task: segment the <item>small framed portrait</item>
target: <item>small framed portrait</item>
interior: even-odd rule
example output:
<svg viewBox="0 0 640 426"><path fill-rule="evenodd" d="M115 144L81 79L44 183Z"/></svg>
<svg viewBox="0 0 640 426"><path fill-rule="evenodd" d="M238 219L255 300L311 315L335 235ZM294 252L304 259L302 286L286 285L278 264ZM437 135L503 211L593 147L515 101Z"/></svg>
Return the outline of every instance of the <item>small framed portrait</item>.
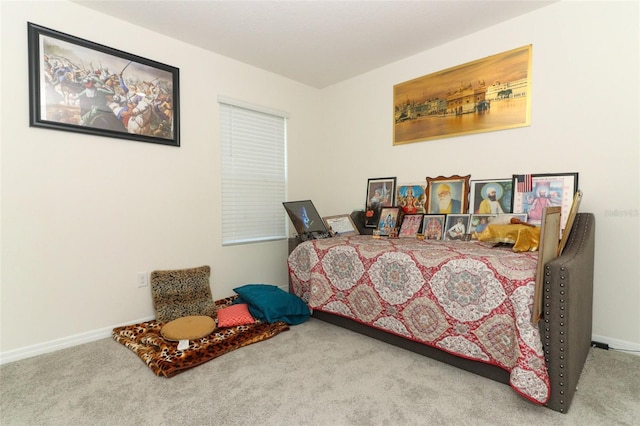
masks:
<svg viewBox="0 0 640 426"><path fill-rule="evenodd" d="M368 227L377 228L379 221L382 207L391 207L395 205L396 177L388 177L386 178L368 178L365 214L365 226Z"/></svg>
<svg viewBox="0 0 640 426"><path fill-rule="evenodd" d="M398 186L396 197L396 205L401 208L404 214L421 214L425 213L424 207L426 195L424 186L416 184L414 185L406 185Z"/></svg>
<svg viewBox="0 0 640 426"><path fill-rule="evenodd" d="M512 179L506 178L505 179L483 180L474 180L470 181L469 204L469 213L474 214L495 214L512 213L511 203L512 199Z"/></svg>
<svg viewBox="0 0 640 426"><path fill-rule="evenodd" d="M443 240L444 238L445 215L425 214L423 217L423 222L422 231L425 239L432 240Z"/></svg>
<svg viewBox="0 0 640 426"><path fill-rule="evenodd" d="M399 237L402 238L415 238L419 232L422 224L423 214L407 214L403 216L402 223L400 228Z"/></svg>
<svg viewBox="0 0 640 426"><path fill-rule="evenodd" d="M446 216L445 231L445 240L465 240L468 238L464 236L470 233L467 231L469 230L470 214L452 214Z"/></svg>
<svg viewBox="0 0 640 426"><path fill-rule="evenodd" d="M467 213L468 205L469 181L471 175L463 176L454 175L449 177L440 176L435 178L426 177L427 185L426 191L427 193L426 210L428 214L463 214Z"/></svg>
<svg viewBox="0 0 640 426"><path fill-rule="evenodd" d="M543 212L546 207L561 206L560 224L562 233L566 225L573 201L578 188L578 173L559 173L557 174L545 174L513 175L512 183L513 187L512 208L513 213L526 213L528 223L540 226L542 222Z"/></svg>
<svg viewBox="0 0 640 426"><path fill-rule="evenodd" d="M395 233L397 236L397 226L398 222L399 208L395 207L383 207L381 210L377 230L379 231L379 235L384 236L389 236Z"/></svg>
<svg viewBox="0 0 640 426"><path fill-rule="evenodd" d="M344 214L340 215L323 217L322 219L325 225L329 232L333 236L338 236L359 235L359 232L354 222L349 214Z"/></svg>
<svg viewBox="0 0 640 426"><path fill-rule="evenodd" d="M477 239L476 233L478 234L485 230L489 224L491 224L498 215L492 214L471 214L470 219L468 232L467 233L471 234L471 239Z"/></svg>

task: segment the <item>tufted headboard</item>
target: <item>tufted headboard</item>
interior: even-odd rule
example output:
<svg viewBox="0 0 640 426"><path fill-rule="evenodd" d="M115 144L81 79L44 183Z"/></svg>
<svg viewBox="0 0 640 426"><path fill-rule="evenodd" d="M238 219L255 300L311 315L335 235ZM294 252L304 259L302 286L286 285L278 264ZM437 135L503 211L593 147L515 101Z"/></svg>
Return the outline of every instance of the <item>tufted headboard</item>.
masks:
<svg viewBox="0 0 640 426"><path fill-rule="evenodd" d="M592 325L594 248L595 244L595 216L591 213L578 213L576 217L562 255L546 264L543 291L543 320L539 323L548 371L551 384L551 397L546 405L555 411L566 412L572 400L591 345Z"/></svg>

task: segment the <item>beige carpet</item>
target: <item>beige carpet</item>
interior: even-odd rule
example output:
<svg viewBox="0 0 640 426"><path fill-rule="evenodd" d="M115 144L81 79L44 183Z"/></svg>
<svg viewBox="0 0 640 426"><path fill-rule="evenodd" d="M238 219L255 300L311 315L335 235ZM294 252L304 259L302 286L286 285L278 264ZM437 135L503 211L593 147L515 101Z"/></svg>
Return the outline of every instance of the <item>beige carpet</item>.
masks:
<svg viewBox="0 0 640 426"><path fill-rule="evenodd" d="M640 356L592 348L579 384L579 388L568 414L562 414L532 404L516 394L510 387L314 319L310 320L268 340L242 348L169 379L155 376L135 354L111 339L107 339L0 366L0 425L11 425L476 425L638 425L640 421Z"/></svg>

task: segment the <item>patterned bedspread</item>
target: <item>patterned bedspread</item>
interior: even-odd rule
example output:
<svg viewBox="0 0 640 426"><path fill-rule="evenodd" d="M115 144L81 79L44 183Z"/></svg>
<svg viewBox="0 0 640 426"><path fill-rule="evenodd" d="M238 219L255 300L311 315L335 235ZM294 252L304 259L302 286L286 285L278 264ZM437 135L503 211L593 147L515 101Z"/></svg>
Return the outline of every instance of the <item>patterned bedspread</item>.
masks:
<svg viewBox="0 0 640 426"><path fill-rule="evenodd" d="M300 244L287 259L293 292L304 299L312 309L347 317L376 328L433 346L459 356L496 365L510 372L510 385L524 397L543 405L549 397L549 383L538 328L530 322L538 252L516 253L507 248L493 248L491 244L475 241L423 241L415 239L374 239L370 236L359 235L308 241Z"/></svg>

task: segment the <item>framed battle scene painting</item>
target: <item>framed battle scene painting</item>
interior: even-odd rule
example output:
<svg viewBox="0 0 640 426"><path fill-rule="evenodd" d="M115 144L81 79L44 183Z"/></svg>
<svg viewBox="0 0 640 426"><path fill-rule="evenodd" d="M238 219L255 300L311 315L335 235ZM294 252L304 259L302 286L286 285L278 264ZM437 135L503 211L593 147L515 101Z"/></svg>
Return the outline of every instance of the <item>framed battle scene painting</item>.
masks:
<svg viewBox="0 0 640 426"><path fill-rule="evenodd" d="M370 227L377 228L379 223L381 209L385 207L391 207L395 205L396 177L388 177L386 178L372 178L368 179L365 215L365 226Z"/></svg>
<svg viewBox="0 0 640 426"><path fill-rule="evenodd" d="M513 213L527 213L527 223L540 226L542 222L543 212L546 207L561 207L560 229L562 233L565 228L575 195L578 190L578 173L558 173L556 174L543 174L513 175L512 183L513 187L513 195L512 199Z"/></svg>
<svg viewBox="0 0 640 426"><path fill-rule="evenodd" d="M393 89L393 145L405 144L455 136L527 126L530 122L530 101L532 45L527 45L436 72L395 85Z"/></svg>
<svg viewBox="0 0 640 426"><path fill-rule="evenodd" d="M425 238L429 240L444 240L444 231L445 221L446 215L426 214L423 217L423 221L422 232Z"/></svg>
<svg viewBox="0 0 640 426"><path fill-rule="evenodd" d="M170 66L34 24L28 22L30 126L174 146L180 146L179 133L179 69Z"/></svg>
<svg viewBox="0 0 640 426"><path fill-rule="evenodd" d="M469 205L469 213L474 214L496 214L511 213L512 209L511 205L512 197L512 178L506 178L504 179L476 180L470 180Z"/></svg>
<svg viewBox="0 0 640 426"><path fill-rule="evenodd" d="M426 209L428 214L460 214L467 213L468 205L468 201L469 183L470 175L464 176L455 175L448 177L441 176L434 178L426 177L427 187L426 189L427 195Z"/></svg>
<svg viewBox="0 0 640 426"><path fill-rule="evenodd" d="M422 222L423 214L409 214L403 216L402 222L398 236L401 238L415 238L419 232Z"/></svg>

